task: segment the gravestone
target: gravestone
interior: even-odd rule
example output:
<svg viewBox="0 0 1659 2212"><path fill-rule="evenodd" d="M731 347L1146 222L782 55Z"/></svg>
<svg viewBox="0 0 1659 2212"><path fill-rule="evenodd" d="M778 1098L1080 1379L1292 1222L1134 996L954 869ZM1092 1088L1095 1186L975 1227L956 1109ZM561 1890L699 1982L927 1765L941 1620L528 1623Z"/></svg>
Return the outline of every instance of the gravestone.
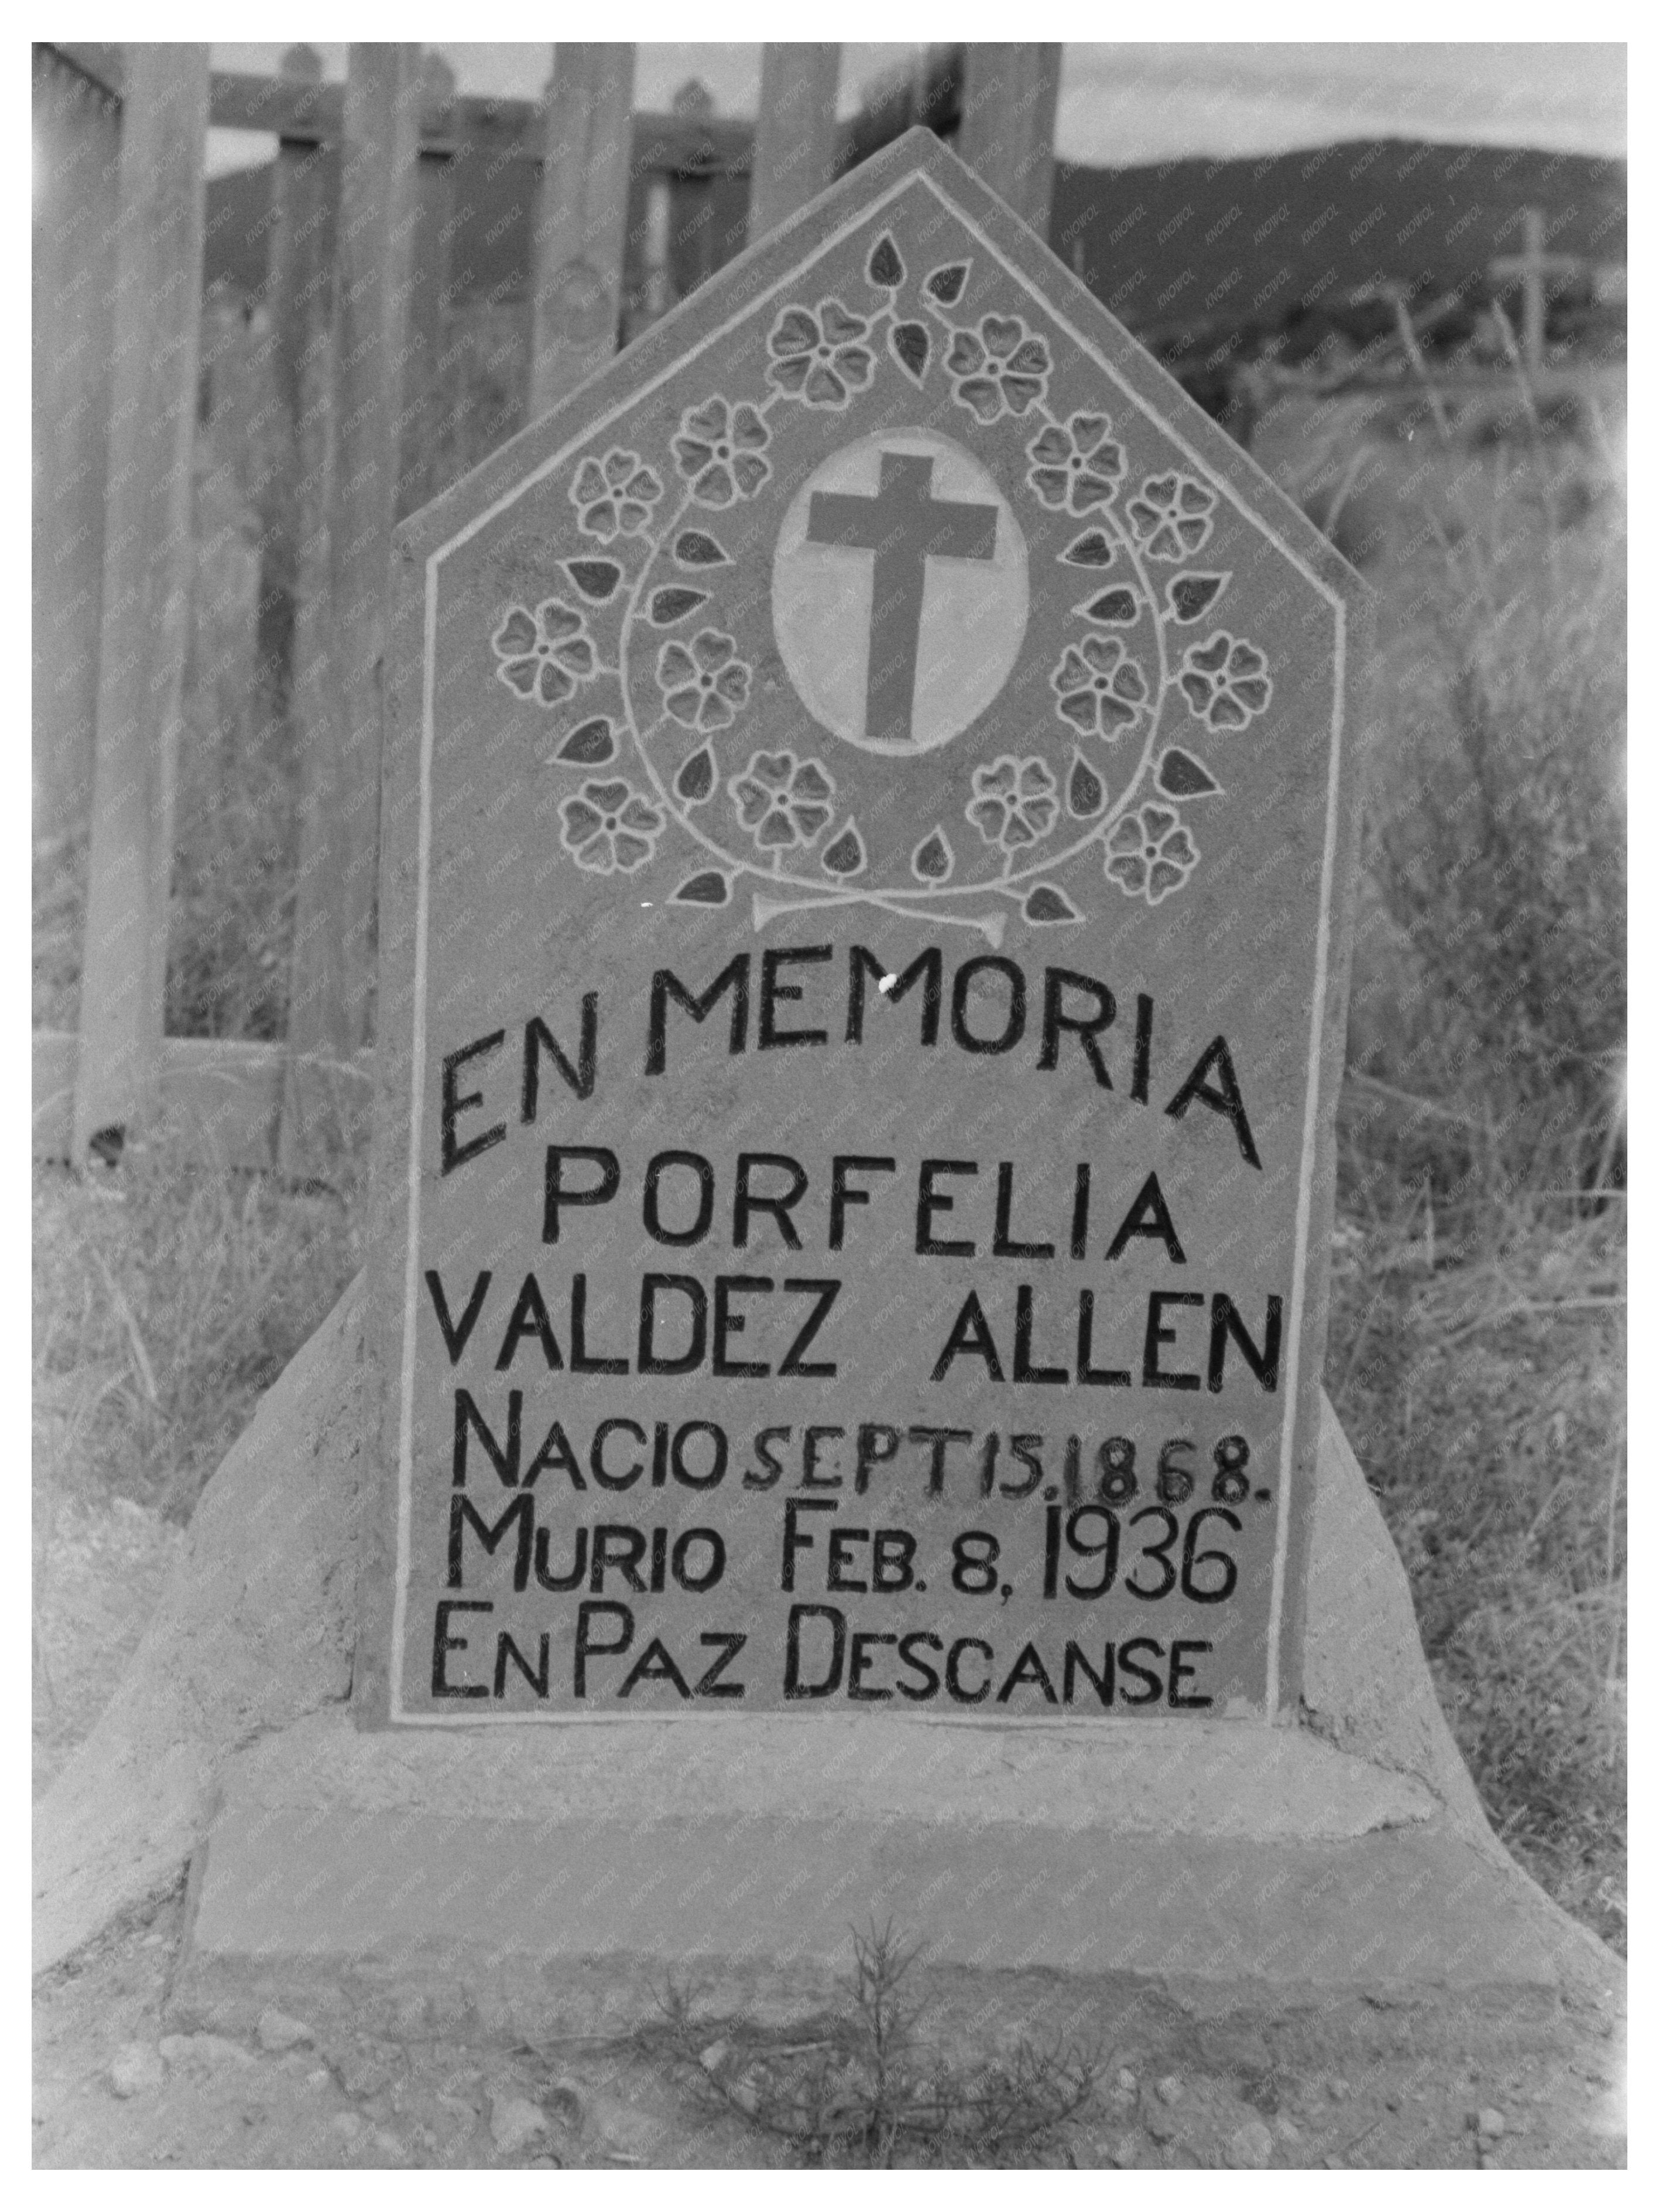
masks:
<svg viewBox="0 0 1659 2212"><path fill-rule="evenodd" d="M212 2021L353 1974L530 2032L651 2016L663 1974L705 1960L795 2007L845 1960L847 1923L892 1917L944 1964L1321 1984L1561 1983L1581 1942L1494 1844L1434 1700L1398 1558L1319 1389L1355 816L1353 688L1364 653L1364 586L1051 256L926 132L866 163L400 532L388 691L372 1243L365 1291L297 1361L204 1500L198 1576L122 1698L125 1741L94 1741L54 1796L49 1956L205 1831L176 2003ZM338 1530L356 1498L355 1610Z"/></svg>
<svg viewBox="0 0 1659 2212"><path fill-rule="evenodd" d="M850 1708L999 1718L1273 1715L1294 1704L1315 1453L1353 812L1356 580L1033 240L1009 228L927 143L854 180L426 515L404 547L391 685L373 1323L385 1489L356 1697L368 1717L425 1725Z"/></svg>

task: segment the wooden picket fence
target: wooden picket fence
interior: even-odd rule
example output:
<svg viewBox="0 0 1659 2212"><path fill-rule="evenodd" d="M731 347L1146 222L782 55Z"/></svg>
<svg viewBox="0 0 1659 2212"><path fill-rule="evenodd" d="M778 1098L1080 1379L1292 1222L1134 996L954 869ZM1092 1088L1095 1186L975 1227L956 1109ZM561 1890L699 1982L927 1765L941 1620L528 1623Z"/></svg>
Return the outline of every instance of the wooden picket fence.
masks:
<svg viewBox="0 0 1659 2212"><path fill-rule="evenodd" d="M412 45L353 45L344 85L325 83L301 49L274 79L215 72L199 45L35 48L33 702L37 830L90 821L77 1027L33 1035L34 1152L72 1161L164 1114L207 1160L315 1175L360 1133L370 1091L383 646L402 427L416 410L443 287L456 194L473 165L538 154L529 411L539 415L600 366L617 344L630 176L687 161L672 119L633 114L633 46L560 45L540 102L461 98ZM301 757L301 843L286 1037L280 1044L167 1036L163 1009L192 560L192 468L202 374L206 134L210 125L275 132L279 143L268 246L270 363L290 480L295 604L291 712ZM1039 232L1049 213L1060 46L986 44L967 49L957 149ZM769 232L831 181L837 157L838 46L768 45L750 165L749 238Z"/></svg>

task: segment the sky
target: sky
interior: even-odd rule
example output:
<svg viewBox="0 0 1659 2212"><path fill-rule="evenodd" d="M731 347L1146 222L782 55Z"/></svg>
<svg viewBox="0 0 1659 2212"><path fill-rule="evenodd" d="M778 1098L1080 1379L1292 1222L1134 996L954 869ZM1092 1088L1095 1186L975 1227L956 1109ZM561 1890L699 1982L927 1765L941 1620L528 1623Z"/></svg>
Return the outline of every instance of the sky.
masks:
<svg viewBox="0 0 1659 2212"><path fill-rule="evenodd" d="M1621 45L1519 43L1146 43L1111 45L1069 42L1064 47L1056 140L1061 157L1108 167L1147 162L1187 155L1251 155L1363 137L1398 136L1624 156L1627 149L1626 50ZM677 88L694 76L704 83L721 115L753 117L757 104L761 49L757 44L641 44L637 47L635 107L665 111ZM463 92L533 97L545 81L551 48L543 44L440 44ZM868 84L895 70L908 70L919 46L848 42L842 48L840 111L851 115ZM270 142L247 133L214 132L210 164L221 170L268 158ZM213 66L274 74L283 48L277 45L214 45ZM319 45L328 76L344 75L346 46Z"/></svg>

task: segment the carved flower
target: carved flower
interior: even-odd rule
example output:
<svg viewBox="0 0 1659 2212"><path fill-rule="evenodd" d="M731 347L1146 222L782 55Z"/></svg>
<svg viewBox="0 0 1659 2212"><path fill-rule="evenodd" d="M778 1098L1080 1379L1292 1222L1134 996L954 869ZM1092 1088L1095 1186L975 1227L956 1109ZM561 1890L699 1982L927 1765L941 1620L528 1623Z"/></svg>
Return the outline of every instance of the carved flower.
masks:
<svg viewBox="0 0 1659 2212"><path fill-rule="evenodd" d="M1103 414L1076 413L1066 426L1049 425L1026 448L1033 464L1027 478L1045 505L1081 514L1110 501L1125 471L1123 448L1109 436L1111 418Z"/></svg>
<svg viewBox="0 0 1659 2212"><path fill-rule="evenodd" d="M668 713L686 726L704 731L726 728L747 702L751 672L749 665L735 658L735 640L710 629L697 632L689 648L678 640L665 645L658 659L657 677Z"/></svg>
<svg viewBox="0 0 1659 2212"><path fill-rule="evenodd" d="M765 421L752 405L743 402L733 407L718 395L683 416L681 431L672 441L678 468L700 503L714 507L728 507L736 497L752 498L772 471L762 452L770 442Z"/></svg>
<svg viewBox="0 0 1659 2212"><path fill-rule="evenodd" d="M792 751L773 754L757 751L744 770L732 778L728 787L741 821L760 848L781 850L811 844L830 820L835 786L831 775L815 759L799 763Z"/></svg>
<svg viewBox="0 0 1659 2212"><path fill-rule="evenodd" d="M1042 394L1052 363L1045 340L1030 333L1019 318L991 315L982 318L977 331L957 331L954 337L945 364L954 382L956 400L971 410L982 423L994 422L1005 410L1019 416Z"/></svg>
<svg viewBox="0 0 1659 2212"><path fill-rule="evenodd" d="M623 780L585 781L579 793L565 799L561 805L562 843L574 856L579 866L597 873L633 872L650 860L665 821L659 811Z"/></svg>
<svg viewBox="0 0 1659 2212"><path fill-rule="evenodd" d="M1178 681L1193 710L1213 729L1241 728L1267 706L1273 694L1265 657L1256 647L1220 630L1202 645L1188 647Z"/></svg>
<svg viewBox="0 0 1659 2212"><path fill-rule="evenodd" d="M1207 487L1174 472L1146 479L1139 493L1128 503L1127 514L1146 553L1152 558L1176 560L1197 551L1210 536L1217 495Z"/></svg>
<svg viewBox="0 0 1659 2212"><path fill-rule="evenodd" d="M783 392L803 398L810 404L843 409L854 390L862 390L871 381L874 357L860 341L868 333L868 322L832 298L820 301L816 315L796 305L783 310L767 340L773 358L768 364L768 380Z"/></svg>
<svg viewBox="0 0 1659 2212"><path fill-rule="evenodd" d="M591 456L584 459L570 488L569 497L577 508L580 531L607 544L618 533L641 531L649 522L653 507L662 494L663 486L653 470L641 465L638 453L614 447L606 453L602 462Z"/></svg>
<svg viewBox="0 0 1659 2212"><path fill-rule="evenodd" d="M512 605L491 641L498 659L497 677L520 696L549 708L572 696L579 681L593 673L596 656L582 617L558 599L544 601L532 614L521 605Z"/></svg>
<svg viewBox="0 0 1659 2212"><path fill-rule="evenodd" d="M1058 696L1057 712L1079 730L1114 743L1124 729L1134 723L1148 695L1148 686L1138 664L1127 657L1123 642L1118 638L1091 635L1068 647L1049 680Z"/></svg>
<svg viewBox="0 0 1659 2212"><path fill-rule="evenodd" d="M1107 838L1106 875L1129 896L1142 896L1153 906L1186 881L1200 856L1189 834L1173 809L1149 804L1116 823Z"/></svg>
<svg viewBox="0 0 1659 2212"><path fill-rule="evenodd" d="M964 811L986 842L1010 853L1036 842L1048 832L1060 810L1054 777L1042 759L1034 757L1019 760L1004 755L989 765L974 769L972 781L975 796Z"/></svg>

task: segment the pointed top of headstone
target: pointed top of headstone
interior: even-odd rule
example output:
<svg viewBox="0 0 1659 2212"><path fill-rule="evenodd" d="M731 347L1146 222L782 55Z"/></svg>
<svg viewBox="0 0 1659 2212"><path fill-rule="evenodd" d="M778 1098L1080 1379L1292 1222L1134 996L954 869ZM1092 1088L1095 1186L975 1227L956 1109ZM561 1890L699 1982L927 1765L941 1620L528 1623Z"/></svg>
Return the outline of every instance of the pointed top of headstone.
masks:
<svg viewBox="0 0 1659 2212"><path fill-rule="evenodd" d="M283 80L307 83L319 83L324 81L325 71L321 58L310 45L301 43L291 46L283 52L279 66L279 72Z"/></svg>

